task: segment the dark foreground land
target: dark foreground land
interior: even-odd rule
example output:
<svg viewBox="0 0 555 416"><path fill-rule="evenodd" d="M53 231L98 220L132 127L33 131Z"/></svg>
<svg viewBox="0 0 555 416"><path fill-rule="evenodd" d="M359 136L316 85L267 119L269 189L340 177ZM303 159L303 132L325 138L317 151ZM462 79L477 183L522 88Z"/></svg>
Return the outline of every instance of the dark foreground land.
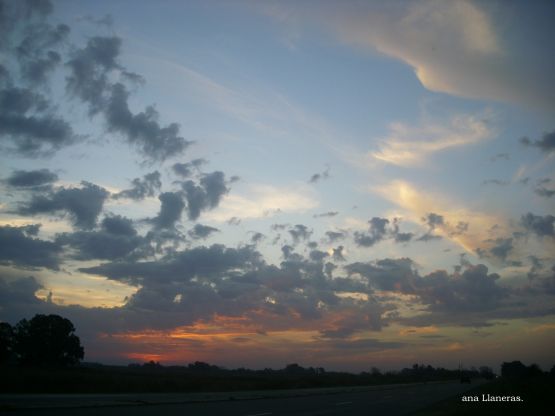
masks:
<svg viewBox="0 0 555 416"><path fill-rule="evenodd" d="M22 395L0 396L7 414L43 416L60 415L91 416L100 414L104 416L121 415L145 416L152 415L195 415L202 416L223 415L236 416L305 415L406 415L446 398L460 395L474 386L452 381L412 384L328 389L295 390L281 391L220 393L209 395L174 394L112 395Z"/></svg>

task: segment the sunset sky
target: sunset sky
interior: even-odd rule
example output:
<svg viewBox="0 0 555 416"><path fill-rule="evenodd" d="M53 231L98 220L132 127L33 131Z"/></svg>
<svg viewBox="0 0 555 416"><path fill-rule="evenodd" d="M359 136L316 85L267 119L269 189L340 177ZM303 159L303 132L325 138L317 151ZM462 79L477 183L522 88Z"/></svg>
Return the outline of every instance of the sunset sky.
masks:
<svg viewBox="0 0 555 416"><path fill-rule="evenodd" d="M55 313L71 319L85 348L85 361L123 364L153 360L166 364L186 364L197 360L228 367L281 368L289 363L343 370L397 369L417 362L448 367L491 365L515 359L549 369L555 362L555 128L555 2L549 1L113 1L0 1L0 320L14 324L37 313Z"/></svg>

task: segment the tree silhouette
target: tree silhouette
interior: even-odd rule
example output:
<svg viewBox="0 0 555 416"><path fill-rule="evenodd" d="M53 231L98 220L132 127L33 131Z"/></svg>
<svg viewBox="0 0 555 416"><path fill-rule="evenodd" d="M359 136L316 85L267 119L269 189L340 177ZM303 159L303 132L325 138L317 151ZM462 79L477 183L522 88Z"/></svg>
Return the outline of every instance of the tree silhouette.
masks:
<svg viewBox="0 0 555 416"><path fill-rule="evenodd" d="M4 322L0 322L0 364L4 364L5 362L9 362L13 356L14 340L14 332L12 326L8 323Z"/></svg>
<svg viewBox="0 0 555 416"><path fill-rule="evenodd" d="M74 333L75 329L72 323L67 319L57 315L39 315L34 316L30 321L23 319L15 326L15 350L20 364L27 365L64 366L77 364L84 356L84 350L80 343L79 339Z"/></svg>

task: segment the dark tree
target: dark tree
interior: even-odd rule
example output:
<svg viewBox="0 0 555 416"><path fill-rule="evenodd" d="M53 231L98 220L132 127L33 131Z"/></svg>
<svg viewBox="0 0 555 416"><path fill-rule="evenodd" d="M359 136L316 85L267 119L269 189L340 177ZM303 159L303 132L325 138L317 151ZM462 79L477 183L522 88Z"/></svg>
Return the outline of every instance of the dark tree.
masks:
<svg viewBox="0 0 555 416"><path fill-rule="evenodd" d="M527 376L527 368L522 362L518 361L514 361L512 362L503 362L501 367L501 371L502 377L509 378L521 378Z"/></svg>
<svg viewBox="0 0 555 416"><path fill-rule="evenodd" d="M17 324L15 328L15 350L20 364L27 365L66 366L77 364L84 356L84 350L80 343L79 339L74 333L75 329L72 323L68 319L55 315L39 315L34 316L29 322L25 318Z"/></svg>
<svg viewBox="0 0 555 416"><path fill-rule="evenodd" d="M0 365L10 361L13 357L14 351L13 352L14 344L14 332L12 326L8 323L4 322L0 322Z"/></svg>

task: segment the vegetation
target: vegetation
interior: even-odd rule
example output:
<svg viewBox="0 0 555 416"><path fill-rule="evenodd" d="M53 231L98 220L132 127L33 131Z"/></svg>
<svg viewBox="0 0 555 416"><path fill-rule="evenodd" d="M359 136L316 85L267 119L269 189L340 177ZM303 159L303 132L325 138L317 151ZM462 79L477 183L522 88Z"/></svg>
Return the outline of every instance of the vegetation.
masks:
<svg viewBox="0 0 555 416"><path fill-rule="evenodd" d="M30 320L23 319L13 328L7 323L0 323L0 364L8 365L16 363L22 366L45 367L56 367L75 366L84 356L84 351L79 339L74 333L75 329L70 320L56 315L43 315L37 314Z"/></svg>
<svg viewBox="0 0 555 416"><path fill-rule="evenodd" d="M131 364L126 367L87 363L80 363L85 353L79 339L74 333L75 329L71 321L56 315L37 315L30 320L22 320L14 328L6 323L0 323L0 363L3 375L0 379L0 393L99 393L150 392L183 392L313 388L459 380L477 378L494 379L495 375L489 367L472 368L467 370L451 370L418 364L400 371L382 372L375 367L357 374L333 371L327 371L323 368L305 368L296 363L289 364L282 369L249 370L244 368L227 369L199 361L183 366L164 366L157 362ZM523 393L536 383L540 387L546 380L552 383L555 378L555 366L548 375L536 365L526 366L519 361L502 364L502 379L486 385L488 393L502 394L513 390Z"/></svg>

